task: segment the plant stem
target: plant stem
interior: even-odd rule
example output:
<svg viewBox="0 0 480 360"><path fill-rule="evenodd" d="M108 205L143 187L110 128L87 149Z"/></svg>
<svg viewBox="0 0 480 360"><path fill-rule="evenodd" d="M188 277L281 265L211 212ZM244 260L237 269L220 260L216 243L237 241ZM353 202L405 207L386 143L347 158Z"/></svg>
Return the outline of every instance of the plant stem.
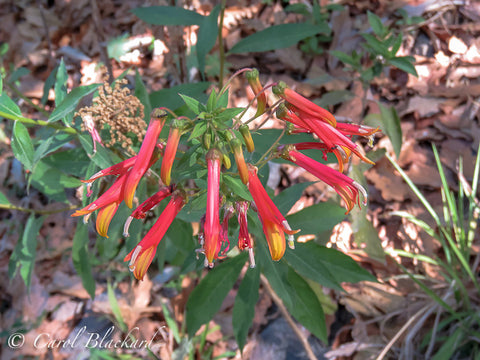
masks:
<svg viewBox="0 0 480 360"><path fill-rule="evenodd" d="M223 28L225 10L226 6L226 0L222 0L221 3L220 20L218 29L219 51L220 70L219 71L219 88L223 88L223 83L225 60L225 54L223 36L222 32Z"/></svg>
<svg viewBox="0 0 480 360"><path fill-rule="evenodd" d="M18 96L27 103L33 108L41 113L46 116L49 116L49 113L43 108L33 103L31 99L30 99L26 96L15 86L9 83L5 83L6 86Z"/></svg>
<svg viewBox="0 0 480 360"><path fill-rule="evenodd" d="M40 215L47 215L59 213L76 209L79 207L76 205L70 205L64 208L52 210L43 210L31 209L18 206L11 204L0 204L0 209L3 209L13 211L15 211L13 210L25 212L32 213Z"/></svg>
<svg viewBox="0 0 480 360"><path fill-rule="evenodd" d="M309 359L312 360L317 360L317 359L307 339L298 327L295 322L290 315L283 302L280 298L275 292L270 285L267 278L261 273L260 277L262 284L278 307L283 316L293 331L300 341L306 352Z"/></svg>
<svg viewBox="0 0 480 360"><path fill-rule="evenodd" d="M40 126L44 126L48 127L71 134L75 135L79 133L78 132L75 128L68 127L54 123L50 123L46 121L40 120L36 120L29 118L25 118L25 117L12 114L1 111L0 112L0 117L1 117L12 120L21 122L22 123Z"/></svg>

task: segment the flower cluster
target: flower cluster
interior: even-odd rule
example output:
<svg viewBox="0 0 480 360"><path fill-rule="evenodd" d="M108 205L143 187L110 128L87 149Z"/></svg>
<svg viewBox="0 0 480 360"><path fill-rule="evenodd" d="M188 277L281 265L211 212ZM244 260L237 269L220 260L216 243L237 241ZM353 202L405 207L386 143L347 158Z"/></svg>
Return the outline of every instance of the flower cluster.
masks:
<svg viewBox="0 0 480 360"><path fill-rule="evenodd" d="M366 203L367 192L356 182L343 174L344 165L352 154L366 162L371 163L359 150L357 144L351 140L354 135L370 137L379 130L359 125L338 122L331 113L303 97L282 83L262 87L257 70L245 69L247 81L255 96L257 111L252 119L243 121L244 109L229 109L225 106L228 100L227 86L219 92L212 91L207 107L190 98L188 105L192 110L198 109L195 119L175 116L172 111L161 108L153 110L146 133L137 155L101 171L84 181L89 187L96 180L105 176L117 176L110 188L88 205L71 216L84 216L85 222L94 211L99 210L96 219L97 233L108 238L108 227L122 201L131 209L136 201L135 192L140 180L161 157L160 178L161 182L158 191L134 209L124 225L124 236L129 236L129 226L134 219L144 219L146 214L166 198L170 199L160 216L136 247L129 252L125 259L137 280L143 278L155 255L157 247L172 222L189 200L206 196L204 216L200 219L199 246L198 252L204 254L206 266L212 267L216 259L225 257L230 247L228 229L229 223L236 213L239 227L238 248L249 252L250 266L255 266L254 249L254 239L248 231L247 213L251 209L257 213L273 260L280 260L285 252L287 244L294 249L294 235L301 230L293 230L290 225L267 193L258 176L258 168L277 157L281 157L305 169L333 188L342 197L348 214L356 204L360 204L360 192ZM273 144L270 150L256 163L251 163L252 156L245 157L244 148L250 153L256 150L248 125L256 117L275 112L278 119L283 120L290 133L303 132L312 133L312 141L289 145ZM206 189L189 179L176 174L174 164L177 156L181 157L176 166L187 163L207 176ZM339 166L338 171L301 153L304 149L319 149L325 155L331 151L337 157ZM246 199L229 187L235 176L251 194L251 198ZM166 144L159 140L160 133L168 122L169 132ZM269 88L280 100L270 104L266 92ZM234 157L236 168L231 170L230 153ZM190 132L190 137L181 142L182 135ZM92 134L94 141L99 141L98 134ZM180 153L179 144L185 145Z"/></svg>

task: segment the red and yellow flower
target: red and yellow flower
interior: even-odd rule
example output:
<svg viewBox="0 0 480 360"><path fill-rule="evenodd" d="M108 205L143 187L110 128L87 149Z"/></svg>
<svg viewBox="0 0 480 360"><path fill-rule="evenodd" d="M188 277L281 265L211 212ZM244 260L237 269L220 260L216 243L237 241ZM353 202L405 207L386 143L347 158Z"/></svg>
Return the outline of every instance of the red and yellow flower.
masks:
<svg viewBox="0 0 480 360"><path fill-rule="evenodd" d="M155 223L142 240L138 244L124 259L125 262L129 262L130 271L132 271L136 279L143 280L144 277L155 255L158 245L162 239L172 222L185 204L185 195L177 190L172 196L172 198L164 210Z"/></svg>

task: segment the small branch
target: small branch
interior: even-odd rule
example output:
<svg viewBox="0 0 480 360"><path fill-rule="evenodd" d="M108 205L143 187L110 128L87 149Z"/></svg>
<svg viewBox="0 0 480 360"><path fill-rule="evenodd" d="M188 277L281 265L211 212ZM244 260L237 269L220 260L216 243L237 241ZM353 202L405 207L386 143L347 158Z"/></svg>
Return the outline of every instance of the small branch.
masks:
<svg viewBox="0 0 480 360"><path fill-rule="evenodd" d="M0 209L3 209L13 211L15 211L13 210L25 212L32 213L40 215L47 215L59 213L72 210L78 209L78 205L70 205L67 207L59 209L51 210L43 210L31 209L18 206L10 204L0 204Z"/></svg>
<svg viewBox="0 0 480 360"><path fill-rule="evenodd" d="M317 360L317 359L307 339L304 335L300 330L290 315L283 302L280 298L274 291L270 285L267 278L261 273L261 281L263 285L273 300L280 310L281 313L300 341L306 352L309 359L312 360Z"/></svg>
<svg viewBox="0 0 480 360"><path fill-rule="evenodd" d="M23 100L29 105L33 108L41 113L46 116L49 116L49 113L43 108L33 103L31 99L30 99L26 96L15 86L7 82L3 84L7 87Z"/></svg>
<svg viewBox="0 0 480 360"><path fill-rule="evenodd" d="M29 118L25 118L25 117L12 114L0 111L0 117L16 121L27 124L39 126L44 126L48 127L74 135L78 134L77 130L71 127L68 127L54 123L50 123L46 121L40 120L36 120Z"/></svg>

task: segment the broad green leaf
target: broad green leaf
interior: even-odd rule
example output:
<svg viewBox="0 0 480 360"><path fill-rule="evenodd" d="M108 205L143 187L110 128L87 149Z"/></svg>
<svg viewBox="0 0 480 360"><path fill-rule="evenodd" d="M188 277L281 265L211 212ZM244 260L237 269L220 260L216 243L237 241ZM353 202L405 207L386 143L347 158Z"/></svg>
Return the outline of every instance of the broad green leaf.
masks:
<svg viewBox="0 0 480 360"><path fill-rule="evenodd" d="M136 16L147 23L154 25L181 25L185 26L192 25L198 25L203 22L204 16L200 15L199 13L175 6L152 6L148 7L135 8L131 10Z"/></svg>
<svg viewBox="0 0 480 360"><path fill-rule="evenodd" d="M10 83L14 83L22 77L30 73L30 70L24 67L19 67L9 76L8 81Z"/></svg>
<svg viewBox="0 0 480 360"><path fill-rule="evenodd" d="M57 71L56 74L56 80L54 85L55 99L55 106L59 106L65 98L67 94L67 87L68 75L63 58L62 58Z"/></svg>
<svg viewBox="0 0 480 360"><path fill-rule="evenodd" d="M148 124L150 117L150 116L152 109L148 92L146 87L137 69L135 75L135 95L140 101L144 106L144 119Z"/></svg>
<svg viewBox="0 0 480 360"><path fill-rule="evenodd" d="M206 132L207 126L205 121L201 121L200 119L195 125L188 139L189 141L194 138L198 137L202 135Z"/></svg>
<svg viewBox="0 0 480 360"><path fill-rule="evenodd" d="M208 323L220 308L224 299L235 283L241 270L245 263L247 254L245 252L235 257L227 260L221 263L208 273L200 282L192 292L189 297L186 306L186 319L189 337L193 337L201 325Z"/></svg>
<svg viewBox="0 0 480 360"><path fill-rule="evenodd" d="M250 201L254 200L253 199L248 191L246 186L242 183L240 179L231 177L227 175L222 174L222 182L223 182L232 190L232 194L239 196L246 200Z"/></svg>
<svg viewBox="0 0 480 360"><path fill-rule="evenodd" d="M405 56L403 57L398 57L390 58L388 61L389 64L394 66L401 70L418 77L418 72L417 74L414 64L413 66L414 58L410 56Z"/></svg>
<svg viewBox="0 0 480 360"><path fill-rule="evenodd" d="M287 248L284 258L298 273L326 287L339 291L343 291L343 290L340 284L336 279L327 266L320 261L316 256L317 248L315 248L313 253L308 251L313 247L304 245L314 243L312 240L306 243L296 243L294 250Z"/></svg>
<svg viewBox="0 0 480 360"><path fill-rule="evenodd" d="M397 158L399 157L402 145L402 130L400 124L400 119L394 107L387 107L379 103L379 107L381 112L380 114L372 114L368 115L365 119L365 123L370 126L375 127L379 126L383 133L387 135L391 142Z"/></svg>
<svg viewBox="0 0 480 360"><path fill-rule="evenodd" d="M72 140L72 135L64 133L57 133L48 136L45 141L40 142L40 145L35 149L33 161L35 166L36 163L41 160L49 154L59 149L66 144Z"/></svg>
<svg viewBox="0 0 480 360"><path fill-rule="evenodd" d="M89 164L94 164L86 154L84 150L80 147L76 147L71 149L62 151L58 151L53 154L42 159L46 164L63 172L66 174L81 178L88 178L87 173Z"/></svg>
<svg viewBox="0 0 480 360"><path fill-rule="evenodd" d="M313 241L309 241L305 243L297 243L294 250L287 249L285 257L286 261L302 275L311 279L325 286L330 287L321 278L329 277L329 281L337 285L343 282L355 283L361 281L371 281L375 282L376 278L367 271L361 267L350 257L335 249L325 247L317 244ZM326 267L327 272L321 274L317 273Z"/></svg>
<svg viewBox="0 0 480 360"><path fill-rule="evenodd" d="M30 287L32 274L34 269L38 234L45 218L44 216L36 218L34 214L31 214L26 223L22 237L19 239L11 256L8 268L10 278L13 278L17 270L20 269L20 274L28 290Z"/></svg>
<svg viewBox="0 0 480 360"><path fill-rule="evenodd" d="M222 122L224 122L228 120L230 120L237 115L241 113L244 109L242 108L226 108L228 109L224 109L222 112L215 116L215 120Z"/></svg>
<svg viewBox="0 0 480 360"><path fill-rule="evenodd" d="M53 122L63 118L75 110L79 102L83 97L92 93L102 84L90 84L92 85L81 86L74 88L71 92L67 94L63 101L57 106L50 116L48 120L49 122Z"/></svg>
<svg viewBox="0 0 480 360"><path fill-rule="evenodd" d="M259 295L260 273L259 267L255 267L255 268L247 270L238 290L232 313L232 321L235 338L240 349L243 349L250 328L255 314L255 306L258 300Z"/></svg>
<svg viewBox="0 0 480 360"><path fill-rule="evenodd" d="M218 36L218 17L220 9L220 5L216 5L213 9L209 15L203 18L198 31L198 38L196 47L197 53L197 59L200 73L203 77L205 66L205 58L215 44L216 40Z"/></svg>
<svg viewBox="0 0 480 360"><path fill-rule="evenodd" d="M303 192L306 188L315 182L305 182L303 183L299 183L289 187L273 198L275 204L282 214L287 214L293 206L299 199Z"/></svg>
<svg viewBox="0 0 480 360"><path fill-rule="evenodd" d="M315 336L325 342L327 341L327 332L324 312L322 307L318 298L307 282L290 267L288 265L288 272L287 276L288 282L292 289L291 294L294 304L293 306L287 307L293 317L309 330Z"/></svg>
<svg viewBox="0 0 480 360"><path fill-rule="evenodd" d="M401 45L403 40L403 36L401 32L395 37L394 38L392 34L392 47L390 51L390 58L394 57L398 51Z"/></svg>
<svg viewBox="0 0 480 360"><path fill-rule="evenodd" d="M171 109L171 110L175 110L183 105L184 103L183 99L178 95L181 94L198 99L200 95L204 94L204 93L210 85L210 82L198 82L200 83L184 84L178 85L167 89L163 89L158 91L152 92L150 95L150 100L152 108L158 107L165 106Z"/></svg>
<svg viewBox="0 0 480 360"><path fill-rule="evenodd" d="M9 200L7 198L3 193L0 193L0 205L9 205L11 204Z"/></svg>
<svg viewBox="0 0 480 360"><path fill-rule="evenodd" d="M13 127L13 135L11 145L14 156L22 163L26 170L31 171L33 167L34 157L34 150L30 136L27 129L23 124L16 120Z"/></svg>
<svg viewBox="0 0 480 360"><path fill-rule="evenodd" d="M322 232L329 231L337 224L345 219L345 209L336 204L329 202L323 202L303 209L300 211L286 217L292 229L301 229L301 231L298 235L312 234L317 235Z"/></svg>
<svg viewBox="0 0 480 360"><path fill-rule="evenodd" d="M322 32L323 28L317 25L305 23L293 23L291 24L287 24L275 25L253 34L241 40L233 46L229 53L261 52L289 47L308 37L315 35Z"/></svg>
<svg viewBox="0 0 480 360"><path fill-rule="evenodd" d="M384 26L380 18L375 14L370 11L367 11L368 20L370 25L371 25L373 31L376 35L380 37L384 37L386 35L385 33L387 29Z"/></svg>
<svg viewBox="0 0 480 360"><path fill-rule="evenodd" d="M359 65L357 59L352 56L349 55L344 52L336 50L332 50L331 52L330 50L330 54L336 57L341 61L346 64L350 65L355 68L355 67Z"/></svg>
<svg viewBox="0 0 480 360"><path fill-rule="evenodd" d="M39 161L31 178L31 183L34 187L53 200L62 202L66 201L65 188L73 188L78 187L83 184L76 178L67 175L41 161Z"/></svg>
<svg viewBox="0 0 480 360"><path fill-rule="evenodd" d="M361 34L361 36L365 39L366 43L366 44L362 45L366 48L366 50L372 53L371 55L381 55L386 58L388 58L389 54L388 46L384 43L376 38L374 35L370 34Z"/></svg>
<svg viewBox="0 0 480 360"><path fill-rule="evenodd" d="M8 114L21 117L22 115L20 109L16 103L4 92L3 92L0 97L0 111Z"/></svg>
<svg viewBox="0 0 480 360"><path fill-rule="evenodd" d="M82 222L78 222L73 240L72 251L72 258L73 264L82 281L83 286L88 293L93 300L95 296L95 280L92 273L90 261L89 262L90 256L88 250L88 226Z"/></svg>
<svg viewBox="0 0 480 360"><path fill-rule="evenodd" d="M186 95L180 94L179 95L183 100L190 110L192 110L196 116L202 112L206 111L206 107L197 100L193 98Z"/></svg>

